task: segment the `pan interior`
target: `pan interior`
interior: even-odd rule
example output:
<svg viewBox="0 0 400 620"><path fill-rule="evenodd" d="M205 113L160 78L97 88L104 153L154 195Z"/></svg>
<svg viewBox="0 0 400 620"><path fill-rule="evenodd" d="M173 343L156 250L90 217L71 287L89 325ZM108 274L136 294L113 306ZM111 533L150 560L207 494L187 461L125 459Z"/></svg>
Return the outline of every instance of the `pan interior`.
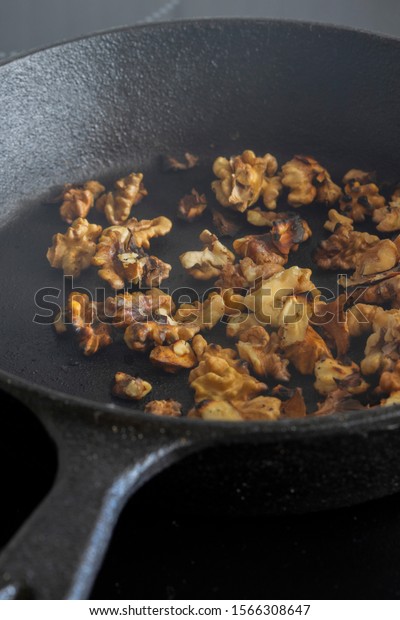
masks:
<svg viewBox="0 0 400 620"><path fill-rule="evenodd" d="M1 68L3 76L0 100L4 112L0 124L4 147L1 154L3 198L0 208L1 368L42 386L103 403L111 402L110 391L113 376L117 370L146 377L154 385L150 398L175 398L188 407L192 399L186 374L166 375L153 370L146 355L133 354L120 340L91 358L83 357L71 338L58 338L51 327L32 321L36 313L35 294L45 288L63 290L62 272L51 269L44 255L54 233L66 231L56 206L45 202L64 183L96 178L107 183L132 170L144 172L148 196L131 214L141 219L164 214L174 221L172 234L153 241L151 251L174 267L163 287L172 291L192 289L201 294L213 283L202 285L184 274L177 257L184 251L201 248L197 237L204 228L214 230L209 210L217 204L210 189L212 160L217 156L236 154L247 148L275 154L281 164L298 152L312 154L326 166L337 182L349 168L376 169L381 180L390 184L396 181L398 155L392 157L398 131L396 99L400 82L383 69L385 59L398 54L398 43L336 29L281 23L236 21L153 26L111 33L44 51ZM321 239L327 208L315 205L300 210L313 229L313 237L291 256L289 264L312 268L314 284L336 291L336 275L314 269L310 252ZM176 219L177 201L194 187L207 195L209 211L193 225ZM160 170L160 154L182 157L185 150L200 156L200 165L192 170L168 174ZM91 290L104 285L91 267L75 283ZM291 384L303 386L312 409L311 382L294 374ZM222 327L207 339L224 343ZM391 95L382 101L376 89L379 74L380 90ZM261 232L246 225L240 234ZM99 216L92 212L89 219L104 224ZM286 209L284 199L279 208Z"/></svg>

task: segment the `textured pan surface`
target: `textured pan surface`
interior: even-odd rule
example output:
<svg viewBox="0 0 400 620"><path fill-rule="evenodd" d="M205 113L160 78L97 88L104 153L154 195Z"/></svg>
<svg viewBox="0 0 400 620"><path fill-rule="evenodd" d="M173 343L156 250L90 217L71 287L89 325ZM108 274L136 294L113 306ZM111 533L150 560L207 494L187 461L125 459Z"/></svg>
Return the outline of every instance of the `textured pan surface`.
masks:
<svg viewBox="0 0 400 620"><path fill-rule="evenodd" d="M354 32L300 24L236 21L226 23L206 22L148 27L102 35L43 51L0 68L1 145L0 156L0 258L1 368L46 387L100 402L110 402L110 381L115 371L150 373L154 398L173 397L189 402L190 394L184 376L170 377L152 371L146 359L132 354L119 342L91 359L84 359L71 341L57 338L50 327L33 324L35 292L43 287L61 287L61 273L49 267L44 254L54 233L65 229L55 205L44 205L44 199L65 182L78 182L92 177L110 181L131 170L144 171L149 196L132 214L138 217L174 215L179 198L193 187L206 192L212 206L210 166L215 155L238 153L244 148L276 154L281 162L299 152L312 153L339 179L350 166L378 170L380 178L393 183L398 174L400 80L399 43ZM197 286L178 266L177 257L184 250L198 247L197 234L210 222L206 217L192 226L176 222L171 236L153 243L152 252L175 266L168 287ZM201 156L201 167L183 174L162 174L158 166L161 153L180 155L187 150ZM303 210L316 236L292 259L292 264L312 267L310 256L327 211L317 206ZM102 286L93 269L77 282L84 286ZM316 284L335 288L335 277L315 273Z"/></svg>

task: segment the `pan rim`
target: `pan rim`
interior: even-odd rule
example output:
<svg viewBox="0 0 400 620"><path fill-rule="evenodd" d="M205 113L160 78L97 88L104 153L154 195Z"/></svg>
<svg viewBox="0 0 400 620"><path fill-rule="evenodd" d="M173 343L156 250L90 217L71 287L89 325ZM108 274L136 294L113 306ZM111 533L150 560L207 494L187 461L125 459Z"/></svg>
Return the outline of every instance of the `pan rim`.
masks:
<svg viewBox="0 0 400 620"><path fill-rule="evenodd" d="M159 418L145 413L138 409L131 409L115 403L102 403L46 387L0 368L0 387L7 392L14 393L11 386L41 400L56 402L70 408L77 406L87 414L93 415L94 410L116 417L125 424L142 422L159 430L164 425L183 434L191 433L201 435L209 435L211 430L229 437L253 434L260 436L262 440L284 436L294 438L302 434L322 434L358 432L363 433L369 430L378 429L394 430L400 427L400 412L397 406L379 407L370 410L340 412L327 416L277 420L272 423L255 421L246 421L236 425L231 422L198 420L185 417L179 418ZM389 34L373 32L369 30L321 22L290 19L232 17L219 17L217 18L203 18L170 20L151 23L140 23L103 30L87 35L67 39L51 45L36 48L13 56L0 62L0 72L13 63L17 63L41 53L84 41L129 31L154 30L169 28L178 29L186 26L199 27L213 27L226 24L242 24L279 25L302 29L347 33L400 46L400 38Z"/></svg>

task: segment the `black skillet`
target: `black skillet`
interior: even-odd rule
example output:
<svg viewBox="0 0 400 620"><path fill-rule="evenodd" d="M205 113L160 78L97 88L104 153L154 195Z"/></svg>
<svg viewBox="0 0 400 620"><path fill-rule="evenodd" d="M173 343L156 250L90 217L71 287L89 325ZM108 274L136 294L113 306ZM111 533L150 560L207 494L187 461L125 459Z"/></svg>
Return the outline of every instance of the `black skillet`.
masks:
<svg viewBox="0 0 400 620"><path fill-rule="evenodd" d="M393 182L399 177L400 42L393 39L321 25L261 20L217 20L173 23L123 29L50 48L16 60L0 67L0 291L1 330L0 387L17 396L37 414L59 447L59 470L54 488L3 553L0 562L2 597L86 598L125 500L151 477L191 452L202 455L186 473L184 495L202 480L213 490L215 501L226 513L304 511L346 505L396 492L400 486L400 417L395 408L268 424L212 424L190 419L160 419L144 414L133 405L111 400L109 388L116 369L151 377L154 398L174 397L188 405L190 394L185 376L165 377L152 371L145 359L132 355L119 342L93 358L83 359L70 340L57 339L51 327L34 323L34 295L40 288L61 286L60 272L50 269L43 255L54 232L65 229L55 206L46 206L46 199L65 182L77 182L94 177L108 182L131 170L144 170L149 196L136 211L137 216L164 214L174 217L177 200L194 186L210 195L211 163L215 155L239 153L244 147L276 154L281 162L300 151L315 155L339 179L348 168L377 169L384 181ZM197 247L197 234L211 221L208 217L190 227L176 221L172 235L153 244L153 252L175 265L169 287L194 286L179 268L176 257L181 251ZM159 154L182 155L186 150L201 156L201 165L192 171L166 174L160 171ZM315 234L294 259L299 265L312 267L309 252L321 236L326 209L314 206L304 211ZM99 284L92 269L79 280L84 287ZM317 285L334 286L334 280L316 271Z"/></svg>

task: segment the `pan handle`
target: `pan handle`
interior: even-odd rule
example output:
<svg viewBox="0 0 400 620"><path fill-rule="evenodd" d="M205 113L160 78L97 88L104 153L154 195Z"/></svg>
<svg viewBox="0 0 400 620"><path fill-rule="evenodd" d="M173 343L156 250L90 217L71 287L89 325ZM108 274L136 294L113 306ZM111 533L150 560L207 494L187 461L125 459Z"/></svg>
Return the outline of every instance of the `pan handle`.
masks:
<svg viewBox="0 0 400 620"><path fill-rule="evenodd" d="M43 599L84 599L88 597L106 551L116 522L127 499L150 478L195 449L194 444L189 440L174 436L169 432L161 433L159 425L148 428L130 426L116 427L111 424L75 423L60 415L61 423L54 417L50 425L43 415L43 420L59 446L59 467L55 483L51 491L0 555L0 599L32 598Z"/></svg>

